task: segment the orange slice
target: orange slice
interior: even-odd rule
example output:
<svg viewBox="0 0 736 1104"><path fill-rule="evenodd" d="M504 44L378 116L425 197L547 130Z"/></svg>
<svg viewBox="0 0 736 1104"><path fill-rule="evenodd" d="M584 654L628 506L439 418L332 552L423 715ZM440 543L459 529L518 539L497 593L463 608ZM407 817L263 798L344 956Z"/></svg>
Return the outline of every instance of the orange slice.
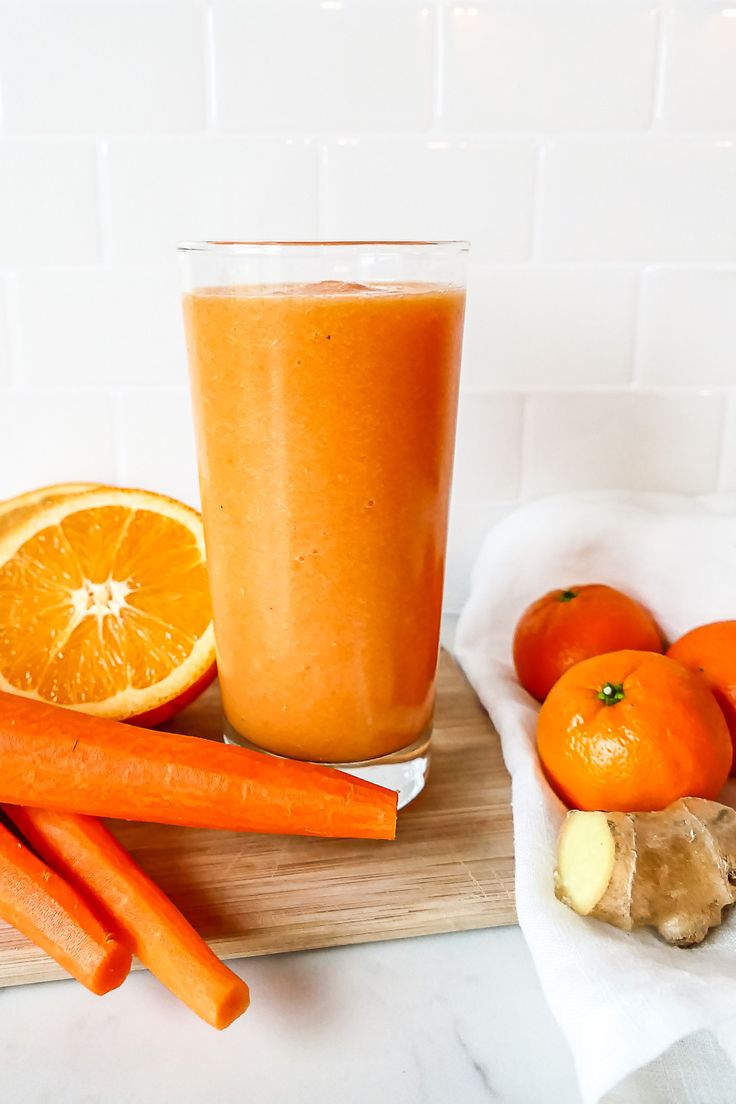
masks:
<svg viewBox="0 0 736 1104"><path fill-rule="evenodd" d="M31 515L36 509L53 503L71 495L94 489L101 485L93 483L62 483L43 487L0 501L0 534L5 532Z"/></svg>
<svg viewBox="0 0 736 1104"><path fill-rule="evenodd" d="M214 642L201 518L196 511L172 499L150 492L107 487L59 496L39 504L10 529L0 528L0 689L103 716L152 724L161 723L194 697L214 678Z"/></svg>

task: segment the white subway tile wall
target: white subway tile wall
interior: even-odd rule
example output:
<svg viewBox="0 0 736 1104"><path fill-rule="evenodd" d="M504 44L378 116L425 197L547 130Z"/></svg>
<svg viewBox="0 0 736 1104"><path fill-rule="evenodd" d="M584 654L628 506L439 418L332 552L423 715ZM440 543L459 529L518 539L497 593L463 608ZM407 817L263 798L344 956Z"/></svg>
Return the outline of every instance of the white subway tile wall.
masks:
<svg viewBox="0 0 736 1104"><path fill-rule="evenodd" d="M0 265L5 266L90 264L101 260L101 250L97 152L92 141L71 138L66 141L53 138L42 140L6 137L0 133ZM4 87L0 73L0 105L4 100Z"/></svg>
<svg viewBox="0 0 736 1104"><path fill-rule="evenodd" d="M724 444L721 461L721 468L719 486L719 491L736 492L736 392L732 392L729 396L726 410L725 423Z"/></svg>
<svg viewBox="0 0 736 1104"><path fill-rule="evenodd" d="M0 69L3 86L4 123L8 132L24 134L149 131L194 131L205 125L204 62L201 6L194 0L179 0L175 3L107 3L85 2L39 3L17 2L0 5Z"/></svg>
<svg viewBox="0 0 736 1104"><path fill-rule="evenodd" d="M438 141L430 139L381 141L353 139L326 146L323 163L322 226L326 237L344 239L389 237L421 240L428 238L465 238L471 241L476 261L526 261L531 252L536 151L531 142Z"/></svg>
<svg viewBox="0 0 736 1104"><path fill-rule="evenodd" d="M11 383L11 361L10 338L8 321L9 309L8 301L12 284L10 278L0 279L0 387L6 386Z"/></svg>
<svg viewBox="0 0 736 1104"><path fill-rule="evenodd" d="M115 482L117 475L112 427L112 397L102 391L62 390L38 390L26 388L20 391L4 389L0 397L0 430L3 493L9 496L26 490L60 481L86 481Z"/></svg>
<svg viewBox="0 0 736 1104"><path fill-rule="evenodd" d="M186 239L266 239L315 238L318 232L318 150L315 142L251 137L211 137L199 135L175 138L152 137L112 140L103 152L103 177L108 188L110 251L115 263L172 263L173 243Z"/></svg>
<svg viewBox="0 0 736 1104"><path fill-rule="evenodd" d="M61 370L64 383L73 387L110 387L150 383L185 384L186 368L176 269L131 266L114 268L42 269L19 271L18 285L21 343L18 360L22 379L32 386L59 386Z"/></svg>
<svg viewBox="0 0 736 1104"><path fill-rule="evenodd" d="M638 271L632 267L579 265L524 265L512 266L475 266L467 300L467 325L463 365L464 385L504 388L626 384L631 378L639 280Z"/></svg>
<svg viewBox="0 0 736 1104"><path fill-rule="evenodd" d="M223 129L262 131L425 130L432 116L433 6L417 0L212 0L212 25L215 115Z"/></svg>
<svg viewBox="0 0 736 1104"><path fill-rule="evenodd" d="M522 469L522 490L532 496L573 490L619 488L700 494L714 489L718 481L724 402L719 395L694 392L687 394L641 392L619 393L609 392L577 393L571 403L566 393L530 395L527 407L527 431Z"/></svg>
<svg viewBox="0 0 736 1104"><path fill-rule="evenodd" d="M736 380L736 267L720 269L652 268L645 270L642 283L636 379L646 384L668 384L692 387L712 385L729 386Z"/></svg>
<svg viewBox="0 0 736 1104"><path fill-rule="evenodd" d="M194 437L190 414L189 396L186 387L163 388L155 387L132 387L118 391L114 398L114 419L119 441L118 462L118 477L121 483L134 487L150 487L188 502L197 502L198 497Z"/></svg>
<svg viewBox="0 0 736 1104"><path fill-rule="evenodd" d="M701 138L676 138L656 134L625 137L553 139L542 150L539 217L539 250L541 259L572 262L727 261L736 257L736 146L732 139Z"/></svg>
<svg viewBox="0 0 736 1104"><path fill-rule="evenodd" d="M459 610L466 598L472 570L485 538L491 529L511 513L517 504L513 501L493 500L471 500L456 498L451 503L448 534L447 557L451 569L447 572L445 587L445 605L448 612Z"/></svg>
<svg viewBox="0 0 736 1104"><path fill-rule="evenodd" d="M653 3L630 7L619 4L542 4L519 1L505 4L482 3L470 8L447 3L443 11L444 31L447 47L445 75L447 90L443 97L441 119L448 128L471 131L518 130L597 131L647 128L651 119L658 13Z"/></svg>
<svg viewBox="0 0 736 1104"><path fill-rule="evenodd" d="M521 396L490 391L461 393L458 410L457 441L455 460L453 496L457 499L511 498L519 495L521 487L521 451L523 416L523 400Z"/></svg>
<svg viewBox="0 0 736 1104"><path fill-rule="evenodd" d="M716 3L711 0L682 0L666 10L664 42L665 56L662 113L663 123L674 130L736 130L736 9L723 0Z"/></svg>
<svg viewBox="0 0 736 1104"><path fill-rule="evenodd" d="M148 485L196 502L197 489L173 246L179 238L471 238L473 248L448 559L446 607L457 610L466 596L470 567L486 531L526 497L581 488L646 488L698 493L736 487L736 8L709 0L160 0L2 0L0 21L0 497L39 483L82 478Z"/></svg>

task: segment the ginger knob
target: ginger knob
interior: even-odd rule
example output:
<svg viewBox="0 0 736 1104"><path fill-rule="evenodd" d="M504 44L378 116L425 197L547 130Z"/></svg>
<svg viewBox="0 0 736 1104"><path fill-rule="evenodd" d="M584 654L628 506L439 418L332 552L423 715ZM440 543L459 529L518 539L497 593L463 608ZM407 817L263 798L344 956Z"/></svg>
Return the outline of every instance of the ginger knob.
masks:
<svg viewBox="0 0 736 1104"><path fill-rule="evenodd" d="M652 925L668 943L685 946L701 943L709 929L721 925L722 909L736 901L736 810L701 798L682 798L661 811L640 813L569 811L560 832L555 875L555 896L580 915L593 917L626 931Z"/></svg>

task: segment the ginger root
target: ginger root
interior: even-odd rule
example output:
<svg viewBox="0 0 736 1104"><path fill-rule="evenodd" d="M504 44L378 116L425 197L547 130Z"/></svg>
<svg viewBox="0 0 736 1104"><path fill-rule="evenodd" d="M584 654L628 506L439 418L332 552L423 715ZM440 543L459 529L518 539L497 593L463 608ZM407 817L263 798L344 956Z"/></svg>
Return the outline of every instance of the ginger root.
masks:
<svg viewBox="0 0 736 1104"><path fill-rule="evenodd" d="M736 811L717 802L696 798L682 798L660 812L637 813L569 811L560 832L555 877L555 893L559 899L581 915L590 916L627 931L644 926L653 926L668 943L686 947L701 942L710 928L720 925L723 908L736 901Z"/></svg>

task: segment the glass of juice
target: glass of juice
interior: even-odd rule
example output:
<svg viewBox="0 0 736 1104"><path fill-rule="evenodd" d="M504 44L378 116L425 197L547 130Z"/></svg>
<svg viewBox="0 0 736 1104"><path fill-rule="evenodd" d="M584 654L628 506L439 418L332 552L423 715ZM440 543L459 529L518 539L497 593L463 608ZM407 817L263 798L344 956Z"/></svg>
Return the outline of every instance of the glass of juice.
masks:
<svg viewBox="0 0 736 1104"><path fill-rule="evenodd" d="M421 792L429 765L464 308L467 242L349 242L289 243L191 242L179 245L200 484L226 739L276 755L330 764L399 791L399 808Z"/></svg>

